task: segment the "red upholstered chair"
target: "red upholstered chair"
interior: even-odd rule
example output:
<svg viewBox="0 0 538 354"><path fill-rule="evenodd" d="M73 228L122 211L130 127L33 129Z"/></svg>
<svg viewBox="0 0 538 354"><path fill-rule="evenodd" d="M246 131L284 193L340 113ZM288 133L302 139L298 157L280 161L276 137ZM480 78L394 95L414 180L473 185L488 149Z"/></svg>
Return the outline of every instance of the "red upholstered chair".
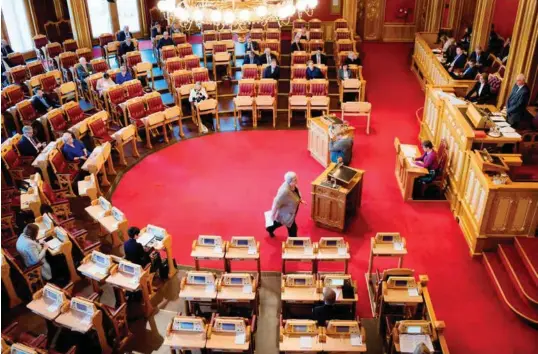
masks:
<svg viewBox="0 0 538 354"><path fill-rule="evenodd" d="M263 29L255 28L256 29L252 29L250 33L250 38L253 40L251 41L261 42L265 40L265 32Z"/></svg>
<svg viewBox="0 0 538 354"><path fill-rule="evenodd" d="M78 62L78 57L76 53L70 52L64 52L59 55L59 58L60 68L62 72L64 79L64 81L71 81L73 78L72 69Z"/></svg>
<svg viewBox="0 0 538 354"><path fill-rule="evenodd" d="M60 109L53 109L47 113L47 120L50 126L52 132L56 138L60 138L64 132L69 128L68 123L65 119L63 111Z"/></svg>
<svg viewBox="0 0 538 354"><path fill-rule="evenodd" d="M341 40L343 39L352 40L352 36L350 31L346 28L347 29L337 29L335 32L335 41Z"/></svg>
<svg viewBox="0 0 538 354"><path fill-rule="evenodd" d="M142 62L142 57L140 52L138 51L134 51L126 54L125 58L126 64L127 67L132 70L132 68L136 66L137 64Z"/></svg>
<svg viewBox="0 0 538 354"><path fill-rule="evenodd" d="M251 26L251 29L264 29L264 27L263 23L259 22L253 22Z"/></svg>
<svg viewBox="0 0 538 354"><path fill-rule="evenodd" d="M23 85L25 80L27 79L27 71L26 66L22 65L18 65L20 66L15 66L9 69L7 72L8 81L12 84Z"/></svg>
<svg viewBox="0 0 538 354"><path fill-rule="evenodd" d="M241 113L244 111L251 111L253 118L253 126L256 121L256 110L254 98L256 95L256 81L253 79L243 79L238 82L239 86L239 90L237 95L234 99L234 125L235 129L237 126L236 124L242 116ZM219 129L219 122L217 119L217 129Z"/></svg>
<svg viewBox="0 0 538 354"><path fill-rule="evenodd" d="M268 29L266 32L266 40L275 40L280 42L281 40L281 32L280 30L272 29Z"/></svg>
<svg viewBox="0 0 538 354"><path fill-rule="evenodd" d="M218 32L218 35L219 41L232 40L233 40L233 34L231 30L229 30L223 29Z"/></svg>
<svg viewBox="0 0 538 354"><path fill-rule="evenodd" d="M292 115L294 110L298 110L305 111L308 118L309 111L308 113L309 105L309 100L307 96L308 92L308 81L303 79L295 79L290 81L290 93L288 103L288 127L292 126L291 125L291 121Z"/></svg>
<svg viewBox="0 0 538 354"><path fill-rule="evenodd" d="M192 55L194 54L192 49L192 45L189 43L181 43L183 44L178 44L176 48L177 50L178 56L181 58L183 58L187 56Z"/></svg>
<svg viewBox="0 0 538 354"><path fill-rule="evenodd" d="M277 81L273 79L262 79L257 82L257 97L255 98L255 102L256 112L266 110L271 110L273 114L273 127L277 126L276 125L277 101ZM255 122L255 128L257 125L257 118ZM258 117L258 114L255 115Z"/></svg>
<svg viewBox="0 0 538 354"><path fill-rule="evenodd" d="M80 106L79 102L75 102L71 101L63 105L61 108L65 114L67 118L67 119L70 123L70 125L74 125L80 122L85 119L89 115L86 115Z"/></svg>
<svg viewBox="0 0 538 354"><path fill-rule="evenodd" d="M17 103L16 106L17 112L22 125L31 125L36 119L40 117L40 116L32 105L30 100L24 100L24 101Z"/></svg>
<svg viewBox="0 0 538 354"><path fill-rule="evenodd" d="M147 108L147 115L151 114L164 111L166 107L163 102L162 99L161 94L158 92L154 91L145 95L143 98L144 98Z"/></svg>
<svg viewBox="0 0 538 354"><path fill-rule="evenodd" d="M347 29L348 27L348 25L347 20L343 19L338 19L334 21L334 27L335 31L339 29Z"/></svg>
<svg viewBox="0 0 538 354"><path fill-rule="evenodd" d="M12 180L12 182L21 181L29 177L33 171L29 168L28 163L29 163L28 158L20 156L20 155L15 146L4 145L2 148L2 160L6 169ZM33 160L33 156L29 159Z"/></svg>
<svg viewBox="0 0 538 354"><path fill-rule="evenodd" d="M213 45L212 55L213 65L213 76L217 81L217 71L219 66L225 66L227 75L231 77L232 73L230 61L231 60L231 56L227 48L226 42L214 42Z"/></svg>
<svg viewBox="0 0 538 354"><path fill-rule="evenodd" d="M211 81L209 77L209 72L207 68L192 68L193 82L201 82L203 87L204 87L209 96L214 96L218 100L217 84L215 81Z"/></svg>
<svg viewBox="0 0 538 354"><path fill-rule="evenodd" d="M103 73L109 70L110 69L107 63L104 59L92 59L90 62L91 65L95 73L96 72L101 72Z"/></svg>
<svg viewBox="0 0 538 354"><path fill-rule="evenodd" d="M309 92L310 96L309 105L309 118L311 118L311 114L312 110L321 111L327 114L329 113L330 97L329 99L328 92L329 89L328 84L328 80L324 79L314 79L309 81Z"/></svg>
<svg viewBox="0 0 538 354"><path fill-rule="evenodd" d="M147 111L144 98L140 97L136 97L128 100L125 104L130 123L135 125L139 129L144 129L144 123L140 120L148 115Z"/></svg>
<svg viewBox="0 0 538 354"><path fill-rule="evenodd" d="M172 38L174 45L177 45L182 44L187 42L187 39L185 34L181 33L172 33Z"/></svg>
<svg viewBox="0 0 538 354"><path fill-rule="evenodd" d="M310 59L307 52L303 51L296 51L292 53L291 58L291 64L292 66L296 64L306 64L306 62Z"/></svg>
<svg viewBox="0 0 538 354"><path fill-rule="evenodd" d="M267 21L266 26L267 29L280 29L280 23L277 21Z"/></svg>
<svg viewBox="0 0 538 354"><path fill-rule="evenodd" d="M45 73L45 69L42 62L40 60L36 60L27 64L26 67L30 78L31 77L36 76Z"/></svg>
<svg viewBox="0 0 538 354"><path fill-rule="evenodd" d="M315 18L308 21L309 28L310 30L315 29L321 29L321 20Z"/></svg>
<svg viewBox="0 0 538 354"><path fill-rule="evenodd" d="M498 73L494 74L489 75L488 80L489 86L490 84L491 92L495 95L497 95L503 80L499 75Z"/></svg>
<svg viewBox="0 0 538 354"><path fill-rule="evenodd" d="M73 39L65 39L67 40L63 41L63 47L65 52L69 51L74 52L78 49L78 45L76 41Z"/></svg>
<svg viewBox="0 0 538 354"><path fill-rule="evenodd" d="M170 87L171 87L170 76L172 73L183 68L183 62L181 58L177 57L173 57L166 60L163 70L163 77L164 75L166 81L168 82Z"/></svg>
<svg viewBox="0 0 538 354"><path fill-rule="evenodd" d="M41 88L44 92L45 93L49 95L53 95L56 101L58 98L58 96L56 92L55 92L59 85L55 75L53 73L49 72L49 73L42 75L41 75L39 80L41 85Z"/></svg>
<svg viewBox="0 0 538 354"><path fill-rule="evenodd" d="M11 247L7 247L8 245L3 245L2 250L2 254L7 261L15 271L21 275L31 296L45 285L44 284L41 275L41 270L42 264L38 263L30 267L26 267L20 254L16 250L14 242Z"/></svg>
<svg viewBox="0 0 538 354"><path fill-rule="evenodd" d="M26 63L24 57L21 53L18 52L8 53L7 57L12 65L13 66L22 65L26 65Z"/></svg>
<svg viewBox="0 0 538 354"><path fill-rule="evenodd" d="M70 203L67 198L69 195L69 189L65 188L57 190L54 190L51 185L44 181L43 181L38 184L39 188L41 203L48 205L52 208L54 214L54 218L57 219L56 216L57 214L65 220L69 218L71 214ZM76 167L76 164L69 164L75 171ZM54 222L59 226L61 226L59 222L58 223Z"/></svg>
<svg viewBox="0 0 538 354"><path fill-rule="evenodd" d="M191 70L194 68L199 68L200 66L200 60L201 58L195 55L188 55L184 57L183 60L184 65L183 66L185 70Z"/></svg>
<svg viewBox="0 0 538 354"><path fill-rule="evenodd" d="M49 42L46 36L41 34L39 34L33 37L34 47L35 52L38 59L44 59L44 53L43 49Z"/></svg>
<svg viewBox="0 0 538 354"><path fill-rule="evenodd" d="M25 97L23 91L20 86L16 85L10 85L8 86L2 90L2 95L4 100L7 100L8 104L8 107L14 106L16 104L23 101Z"/></svg>
<svg viewBox="0 0 538 354"><path fill-rule="evenodd" d="M167 59L172 58L177 56L176 47L173 45L166 45L168 46L163 46L160 51L160 57L159 66L162 67L166 61Z"/></svg>
<svg viewBox="0 0 538 354"><path fill-rule="evenodd" d="M306 73L307 65L305 64L294 64L291 69L291 79L306 79Z"/></svg>
<svg viewBox="0 0 538 354"><path fill-rule="evenodd" d="M335 55L339 58L341 57L341 53L345 53L346 57L350 52L355 52L355 42L351 40L347 39L341 39L335 43L334 51ZM342 65L343 62L338 62L339 65ZM359 53L356 53L358 58Z"/></svg>
<svg viewBox="0 0 538 354"><path fill-rule="evenodd" d="M122 85L117 85L119 86L114 86L105 91L104 94L107 110L112 117L116 120L120 120L122 115L122 111L119 105L127 100L128 96L127 98L125 87Z"/></svg>
<svg viewBox="0 0 538 354"><path fill-rule="evenodd" d="M52 42L54 43L49 43L45 46L44 50L45 54L45 58L48 64L49 69L54 68L56 63L55 58L59 56L59 54L63 52L63 49L61 44L57 42Z"/></svg>
<svg viewBox="0 0 538 354"><path fill-rule="evenodd" d="M78 50L77 48L75 52L77 56L77 60L78 62L78 58L84 57L88 63L93 59L93 53L92 49L88 48L79 48Z"/></svg>
<svg viewBox="0 0 538 354"><path fill-rule="evenodd" d="M126 82L122 85L126 91L126 93L127 99L131 98L144 96L144 92L143 87L140 81L135 79L136 80L131 80Z"/></svg>
<svg viewBox="0 0 538 354"><path fill-rule="evenodd" d="M301 19L296 19L295 21L294 19L292 26L292 30L294 30L298 29L307 28L307 23L305 20Z"/></svg>
<svg viewBox="0 0 538 354"><path fill-rule="evenodd" d="M242 75L242 79L257 79L258 77L258 66L255 64L245 64L241 67Z"/></svg>
<svg viewBox="0 0 538 354"><path fill-rule="evenodd" d="M65 159L63 155L59 150L55 149L49 154L48 159L51 166L59 184L61 189L66 190L70 197L75 197L72 186L77 180L79 171L77 165L69 163Z"/></svg>
<svg viewBox="0 0 538 354"><path fill-rule="evenodd" d="M173 89L172 91L175 97L176 105L181 106L182 99L189 97L190 91L194 85L193 77L192 75L192 71L184 70L179 70L171 74L170 81Z"/></svg>
<svg viewBox="0 0 538 354"><path fill-rule="evenodd" d="M99 46L101 47L102 57L105 57L105 48L108 43L115 41L115 38L113 34L111 33L103 33L105 34L101 34L98 39L99 41Z"/></svg>

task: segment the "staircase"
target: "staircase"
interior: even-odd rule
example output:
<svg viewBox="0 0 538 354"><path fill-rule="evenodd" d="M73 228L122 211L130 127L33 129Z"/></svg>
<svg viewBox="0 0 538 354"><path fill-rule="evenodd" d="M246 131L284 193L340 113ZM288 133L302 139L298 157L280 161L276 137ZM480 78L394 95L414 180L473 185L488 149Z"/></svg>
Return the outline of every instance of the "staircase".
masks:
<svg viewBox="0 0 538 354"><path fill-rule="evenodd" d="M491 278L499 296L506 305L523 320L534 327L538 327L538 238L532 237L516 237L513 244L500 244L495 252L484 252L483 257L483 262Z"/></svg>

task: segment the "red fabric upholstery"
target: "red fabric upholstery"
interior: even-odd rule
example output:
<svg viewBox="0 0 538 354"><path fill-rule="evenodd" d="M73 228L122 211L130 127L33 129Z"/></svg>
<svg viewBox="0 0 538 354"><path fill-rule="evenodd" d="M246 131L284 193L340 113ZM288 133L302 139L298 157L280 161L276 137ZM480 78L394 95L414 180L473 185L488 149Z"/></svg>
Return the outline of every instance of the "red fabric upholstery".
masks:
<svg viewBox="0 0 538 354"><path fill-rule="evenodd" d="M250 38L251 37L253 41L262 41L263 39L263 32L251 32Z"/></svg>
<svg viewBox="0 0 538 354"><path fill-rule="evenodd" d="M292 82L292 90L290 94L291 95L305 96L307 92L307 88L306 84L293 84Z"/></svg>
<svg viewBox="0 0 538 354"><path fill-rule="evenodd" d="M491 91L493 94L497 94L502 82L501 81L497 76L491 75L490 75L488 79L488 82L490 86L491 90Z"/></svg>
<svg viewBox="0 0 538 354"><path fill-rule="evenodd" d="M58 43L54 43L56 44L52 44L47 47L47 51L49 56L49 58L54 58L58 56L59 54L63 52L61 45Z"/></svg>
<svg viewBox="0 0 538 354"><path fill-rule="evenodd" d="M9 60L14 66L19 65L26 65L24 57L21 53L13 53L13 55L10 55L8 56Z"/></svg>
<svg viewBox="0 0 538 354"><path fill-rule="evenodd" d="M344 52L354 51L353 50L353 45L350 43L341 43L343 44L339 44L339 51ZM344 61L347 56L347 52L346 55L344 58Z"/></svg>
<svg viewBox="0 0 538 354"><path fill-rule="evenodd" d="M347 39L351 39L350 36L350 32L337 32L339 31L335 32L335 40Z"/></svg>
<svg viewBox="0 0 538 354"><path fill-rule="evenodd" d="M67 129L67 123L61 114L56 114L58 115L49 116L48 119L54 131L63 131Z"/></svg>
<svg viewBox="0 0 538 354"><path fill-rule="evenodd" d="M128 56L127 59L127 66L129 67L133 67L137 65L138 63L142 62L142 59L140 55L134 55L132 56Z"/></svg>
<svg viewBox="0 0 538 354"><path fill-rule="evenodd" d="M160 96L157 96L146 99L148 115L151 114L158 112L164 111L165 107Z"/></svg>
<svg viewBox="0 0 538 354"><path fill-rule="evenodd" d="M180 46L178 47L178 51L179 57L183 58L184 57L188 55L193 55L193 53L192 46L190 45L188 46Z"/></svg>
<svg viewBox="0 0 538 354"><path fill-rule="evenodd" d="M266 47L270 48L271 51L278 52L279 50L279 43L273 42L266 42Z"/></svg>
<svg viewBox="0 0 538 354"><path fill-rule="evenodd" d="M76 42L72 42L66 43L64 41L64 47L65 51L71 51L75 52L78 48L78 44Z"/></svg>
<svg viewBox="0 0 538 354"><path fill-rule="evenodd" d="M209 76L207 71L198 71L193 73L193 81L196 82L205 82L209 81Z"/></svg>
<svg viewBox="0 0 538 354"><path fill-rule="evenodd" d="M48 43L48 39L45 37L34 38L34 45L36 48L40 48L44 46Z"/></svg>
<svg viewBox="0 0 538 354"><path fill-rule="evenodd" d="M216 33L204 33L203 36L203 40L204 42L209 41L216 41L217 39Z"/></svg>
<svg viewBox="0 0 538 354"><path fill-rule="evenodd" d="M14 105L24 100L24 93L20 87L16 85L12 85L10 90L6 90L6 93L11 105Z"/></svg>
<svg viewBox="0 0 538 354"><path fill-rule="evenodd" d="M192 84L193 83L193 79L191 75L176 75L178 76L174 76L174 81L173 83L175 88L178 88L184 85Z"/></svg>
<svg viewBox="0 0 538 354"><path fill-rule="evenodd" d="M78 172L78 171L70 167L70 166L65 159L62 153L58 153L52 158L51 162L56 170L58 174L68 174L70 175L72 179L74 179ZM47 183L43 183L43 187L45 190L45 184ZM54 200L56 201L56 199L54 196Z"/></svg>
<svg viewBox="0 0 538 354"><path fill-rule="evenodd" d="M225 52L227 51L227 47L226 44L217 43L219 44L213 44L213 52L216 53Z"/></svg>
<svg viewBox="0 0 538 354"><path fill-rule="evenodd" d="M120 87L117 87L109 90L108 93L111 103L116 104L116 105L122 103L126 100L126 97L124 89Z"/></svg>
<svg viewBox="0 0 538 354"><path fill-rule="evenodd" d="M245 79L256 79L257 77L258 72L256 68L247 68L243 70L243 74L242 78Z"/></svg>
<svg viewBox="0 0 538 354"><path fill-rule="evenodd" d="M73 66L77 63L77 57L74 53L73 55L66 56L61 59L60 64L62 68L67 69Z"/></svg>
<svg viewBox="0 0 538 354"><path fill-rule="evenodd" d="M327 94L326 90L326 86L322 84L311 84L311 92L313 96L326 96Z"/></svg>
<svg viewBox="0 0 538 354"><path fill-rule="evenodd" d="M314 31L310 32L310 37L309 35L310 40L319 40L323 39L322 36L322 32L320 31Z"/></svg>
<svg viewBox="0 0 538 354"><path fill-rule="evenodd" d="M20 166L22 161L21 161L20 157L16 151L12 149L7 152L4 156L4 160L8 168L16 168Z"/></svg>
<svg viewBox="0 0 538 354"><path fill-rule="evenodd" d="M37 62L39 63L32 65L28 65L27 67L30 74L30 76L36 76L45 73L45 71L44 67L41 62Z"/></svg>
<svg viewBox="0 0 538 354"><path fill-rule="evenodd" d="M302 67L296 68L298 67L294 68L293 69L293 77L297 79L305 79L306 77L306 67Z"/></svg>
<svg viewBox="0 0 538 354"><path fill-rule="evenodd" d="M21 119L24 121L33 121L38 118L38 115L32 104L27 104L29 105L24 105L19 108L19 111L21 115Z"/></svg>
<svg viewBox="0 0 538 354"><path fill-rule="evenodd" d="M299 55L295 56L292 56L293 61L292 64L306 64L306 63L308 59L307 55Z"/></svg>
<svg viewBox="0 0 538 354"><path fill-rule="evenodd" d="M220 40L233 40L233 34L230 32L224 32L219 34L220 38Z"/></svg>
<svg viewBox="0 0 538 354"><path fill-rule="evenodd" d="M146 109L143 101L139 101L141 102L134 102L129 104L127 108L129 113L129 116L134 119L140 119L145 117L149 114L146 111Z"/></svg>
<svg viewBox="0 0 538 354"><path fill-rule="evenodd" d="M58 201L54 192L52 188L48 183L44 182L43 181L42 188L44 194L51 204L53 204L57 202Z"/></svg>
<svg viewBox="0 0 538 354"><path fill-rule="evenodd" d="M41 88L42 88L44 92L50 93L50 92L54 91L54 89L58 87L57 81L56 81L55 77L51 75L48 75L41 78Z"/></svg>
<svg viewBox="0 0 538 354"><path fill-rule="evenodd" d="M238 96L251 96L251 97L255 95L255 84L247 83L242 83L239 87L239 91Z"/></svg>
<svg viewBox="0 0 538 354"><path fill-rule="evenodd" d="M73 125L76 124L85 119L84 113L79 104L76 105L66 110L66 113L69 119Z"/></svg>
<svg viewBox="0 0 538 354"><path fill-rule="evenodd" d="M94 137L107 141L110 141L111 139L110 135L109 135L105 124L103 120L99 119L97 119L89 124L89 127Z"/></svg>
<svg viewBox="0 0 538 354"><path fill-rule="evenodd" d="M184 63L186 71L187 70L191 70L194 68L200 67L200 60L197 58L188 58L190 59L186 59Z"/></svg>
<svg viewBox="0 0 538 354"><path fill-rule="evenodd" d="M177 61L174 61L166 63L166 71L170 74L178 70L181 70L181 62Z"/></svg>
<svg viewBox="0 0 538 354"><path fill-rule="evenodd" d="M108 70L108 66L106 62L104 61L97 61L92 64L92 66L95 72L105 72Z"/></svg>
<svg viewBox="0 0 538 354"><path fill-rule="evenodd" d="M277 32L266 32L266 38L269 40L279 40L280 36L281 35Z"/></svg>
<svg viewBox="0 0 538 354"><path fill-rule="evenodd" d="M16 70L11 70L11 74L13 81L13 83L17 84L21 84L25 81L26 77L26 71L25 69L21 70L15 69Z"/></svg>
<svg viewBox="0 0 538 354"><path fill-rule="evenodd" d="M144 95L144 91L142 86L140 82L137 82L139 83L128 85L126 86L127 94L128 97L130 98L139 97Z"/></svg>
<svg viewBox="0 0 538 354"><path fill-rule="evenodd" d="M168 49L162 49L161 52L162 60L165 61L165 60L176 56L175 48L172 48Z"/></svg>
<svg viewBox="0 0 538 354"><path fill-rule="evenodd" d="M114 36L111 34L107 34L109 35L101 35L99 38L99 44L100 46L104 46L113 41L114 41Z"/></svg>
<svg viewBox="0 0 538 354"><path fill-rule="evenodd" d="M258 95L261 96L274 96L275 94L275 88L273 84L261 84L259 87L259 91Z"/></svg>

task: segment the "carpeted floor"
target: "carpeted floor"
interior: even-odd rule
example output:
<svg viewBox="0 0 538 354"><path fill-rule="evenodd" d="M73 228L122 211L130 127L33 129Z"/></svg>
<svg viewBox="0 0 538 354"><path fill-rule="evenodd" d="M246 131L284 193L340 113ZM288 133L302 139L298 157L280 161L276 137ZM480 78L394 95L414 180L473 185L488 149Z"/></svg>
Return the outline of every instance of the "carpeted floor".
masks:
<svg viewBox="0 0 538 354"><path fill-rule="evenodd" d="M424 95L409 69L410 46L405 44L382 44L366 43L363 47L368 100L373 104L371 134L366 137L364 119L352 123L357 127L352 166L366 170L361 208L345 235L351 246L352 258L350 269L359 286L359 316L371 317L364 277L368 261L370 237L381 231L399 232L407 238L409 253L403 264L430 278L429 288L438 318L446 322L449 347L452 353L532 353L538 351L538 333L521 322L508 310L502 307L480 261L471 259L463 236L446 203L404 203L394 177L395 153L393 143L395 136L405 143L417 143L418 129L415 113L424 103ZM262 271L280 271L281 241L287 236L284 228L278 230L276 239L269 239L264 230L263 212L268 210L286 171L293 170L299 175L299 187L305 200L310 203L310 182L324 169L307 153L307 130L259 130L233 133L219 133L180 142L146 158L125 175L113 195L112 203L126 213L130 224L142 227L149 223L165 227L174 237L174 255L179 264L193 265L190 255L191 243L199 234L217 234L227 239L235 235L253 235L261 242ZM314 239L334 233L316 227L310 219L310 204L301 207L297 220L300 235L310 236ZM203 266L220 266L205 262Z"/></svg>

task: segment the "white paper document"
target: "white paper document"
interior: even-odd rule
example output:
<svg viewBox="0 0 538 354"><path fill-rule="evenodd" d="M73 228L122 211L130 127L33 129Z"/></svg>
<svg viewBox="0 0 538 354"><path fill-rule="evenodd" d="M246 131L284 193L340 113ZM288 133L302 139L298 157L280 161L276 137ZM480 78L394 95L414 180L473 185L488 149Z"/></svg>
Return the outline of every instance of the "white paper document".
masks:
<svg viewBox="0 0 538 354"><path fill-rule="evenodd" d="M506 121L504 117L502 116L491 116L490 119L495 122L504 122Z"/></svg>
<svg viewBox="0 0 538 354"><path fill-rule="evenodd" d="M274 223L274 221L272 217L272 211L270 210L265 212L264 211L265 223L265 227L269 227L273 225Z"/></svg>
<svg viewBox="0 0 538 354"><path fill-rule="evenodd" d="M429 350L433 352L434 350L431 339L429 335L405 334L400 334L400 352L405 353L413 353L415 349L419 344L423 343L427 346Z"/></svg>
<svg viewBox="0 0 538 354"><path fill-rule="evenodd" d="M497 127L510 127L510 124L507 122L503 120L504 121L496 121L495 124Z"/></svg>
<svg viewBox="0 0 538 354"><path fill-rule="evenodd" d="M504 127L499 130L503 133L504 136L504 133L514 133L515 131L515 129L509 126L508 127Z"/></svg>
<svg viewBox="0 0 538 354"><path fill-rule="evenodd" d="M222 247L220 245L216 245L218 246L215 246L213 252L218 254L222 253Z"/></svg>
<svg viewBox="0 0 538 354"><path fill-rule="evenodd" d="M347 253L347 248L345 247L339 247L338 250L338 255L341 256L345 256Z"/></svg>
<svg viewBox="0 0 538 354"><path fill-rule="evenodd" d="M521 138L521 135L516 132L503 132L503 136L509 138L517 138L515 139Z"/></svg>
<svg viewBox="0 0 538 354"><path fill-rule="evenodd" d="M144 246L146 246L154 237L154 235L150 233L143 233L143 234L139 236L136 240L136 241Z"/></svg>
<svg viewBox="0 0 538 354"><path fill-rule="evenodd" d="M305 247L304 250L304 254L307 255L313 255L313 248L311 247Z"/></svg>
<svg viewBox="0 0 538 354"><path fill-rule="evenodd" d="M49 248L53 250L55 250L60 247L62 243L57 239L55 238L52 239L46 242Z"/></svg>
<svg viewBox="0 0 538 354"><path fill-rule="evenodd" d="M403 243L399 242L396 242L392 245L394 246L394 250L398 251L402 251L403 249Z"/></svg>
<svg viewBox="0 0 538 354"><path fill-rule="evenodd" d="M235 337L235 344L240 345L241 345L245 344L246 338L246 334L244 333L237 333Z"/></svg>
<svg viewBox="0 0 538 354"><path fill-rule="evenodd" d="M308 349L312 348L312 337L310 336L304 336L300 337L300 348L304 349Z"/></svg>
<svg viewBox="0 0 538 354"><path fill-rule="evenodd" d="M257 248L255 247L249 247L248 250L248 255L255 255L257 252Z"/></svg>
<svg viewBox="0 0 538 354"><path fill-rule="evenodd" d="M400 145L402 151L406 157L415 157L416 155L416 149L414 146L406 145Z"/></svg>
<svg viewBox="0 0 538 354"><path fill-rule="evenodd" d="M53 304L52 304L48 306L47 307L47 311L49 312L53 312L57 311L57 310L59 306L59 304L55 303Z"/></svg>
<svg viewBox="0 0 538 354"><path fill-rule="evenodd" d="M351 345L354 346L359 346L363 345L362 338L363 337L359 334L351 334L350 337Z"/></svg>
<svg viewBox="0 0 538 354"><path fill-rule="evenodd" d="M416 288L409 288L408 291L408 295L411 296L419 296L418 289Z"/></svg>
<svg viewBox="0 0 538 354"><path fill-rule="evenodd" d="M213 284L207 284L205 288L205 292L208 293L216 292L215 291L215 285Z"/></svg>
<svg viewBox="0 0 538 354"><path fill-rule="evenodd" d="M243 293L247 294L251 294L252 292L252 285L250 284L245 284L243 287Z"/></svg>

